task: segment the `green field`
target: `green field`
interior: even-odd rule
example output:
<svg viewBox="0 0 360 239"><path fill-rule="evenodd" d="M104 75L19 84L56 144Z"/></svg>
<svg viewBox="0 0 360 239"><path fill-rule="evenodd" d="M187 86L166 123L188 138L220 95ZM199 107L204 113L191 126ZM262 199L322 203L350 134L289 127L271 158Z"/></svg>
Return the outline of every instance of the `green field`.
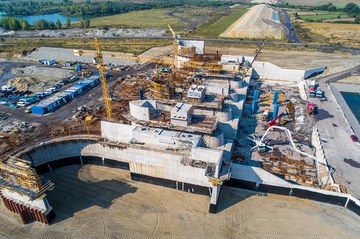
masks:
<svg viewBox="0 0 360 239"><path fill-rule="evenodd" d="M229 11L218 13L219 14L212 19L213 20L208 21L201 25L200 25L198 29L194 31L191 35L202 37L211 37L216 38L232 24L237 20L244 14L246 13L248 9L244 8L236 8L238 9L233 9Z"/></svg>
<svg viewBox="0 0 360 239"><path fill-rule="evenodd" d="M174 10L170 8L168 9L153 9L149 10L135 11L123 14L119 14L111 16L101 17L91 19L91 27L100 27L107 26L111 27L132 28L149 28L153 27L158 28L167 28L167 24L169 24L174 28L181 28L187 26L187 24L176 18L167 15L167 13Z"/></svg>
<svg viewBox="0 0 360 239"><path fill-rule="evenodd" d="M318 14L314 13L314 15L306 15L300 16L300 18L306 21L320 21L328 19L337 19L339 15L340 17L341 18L346 18L350 17L346 14L342 13L326 13Z"/></svg>

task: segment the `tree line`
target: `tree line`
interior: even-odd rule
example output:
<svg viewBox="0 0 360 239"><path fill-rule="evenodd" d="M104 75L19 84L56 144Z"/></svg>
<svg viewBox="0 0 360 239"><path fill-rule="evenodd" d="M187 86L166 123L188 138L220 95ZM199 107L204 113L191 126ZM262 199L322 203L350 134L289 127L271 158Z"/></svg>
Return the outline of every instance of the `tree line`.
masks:
<svg viewBox="0 0 360 239"><path fill-rule="evenodd" d="M0 27L1 27L7 30L11 30L15 31L20 30L33 30L31 29L39 30L44 30L48 29L52 30L66 28L70 28L71 26L71 22L69 18L66 18L66 22L63 26L58 18L55 23L52 21L47 21L43 19L38 20L33 23L33 25L31 25L28 21L12 17L5 17L0 20ZM80 23L80 27L83 28L89 28L90 26L90 19L85 19L87 20L81 20Z"/></svg>
<svg viewBox="0 0 360 239"><path fill-rule="evenodd" d="M69 0L65 0L61 2L39 1L40 2L31 1L25 1L0 3L0 10L4 11L8 16L25 15L47 14L52 13L61 13L70 16L81 16L92 17L117 14L140 10L177 7L186 5L197 6L229 6L235 4L230 1L193 0L155 0L152 2L139 3L131 2L113 2L109 1L93 2L89 0L85 2L74 2Z"/></svg>

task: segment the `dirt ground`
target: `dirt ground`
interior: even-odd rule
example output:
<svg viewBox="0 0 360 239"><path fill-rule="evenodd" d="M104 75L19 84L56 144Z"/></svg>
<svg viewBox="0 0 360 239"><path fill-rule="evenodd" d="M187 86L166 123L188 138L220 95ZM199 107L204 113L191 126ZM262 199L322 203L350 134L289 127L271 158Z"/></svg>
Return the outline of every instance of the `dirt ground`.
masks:
<svg viewBox="0 0 360 239"><path fill-rule="evenodd" d="M220 212L216 214L208 214L209 197L187 193L153 185L130 181L128 171L92 165L83 166L70 166L58 169L46 175L55 183L55 190L49 193L48 198L57 215L55 221L49 226L38 223L23 225L17 216L9 212L0 204L1 213L0 220L1 235L5 238L291 238L340 238L356 238L360 231L360 224L359 217L351 212L341 207L281 196L271 195L256 195L248 191L224 187L220 201Z"/></svg>
<svg viewBox="0 0 360 239"><path fill-rule="evenodd" d="M352 84L356 84L360 85L360 76L351 76L349 77L348 77L344 79L338 81L338 83Z"/></svg>
<svg viewBox="0 0 360 239"><path fill-rule="evenodd" d="M271 38L280 39L282 38L283 26L279 23L279 19L273 19L273 15L277 12L272 8L264 4L259 5L253 6L250 10L221 34L220 33L220 37L235 38Z"/></svg>

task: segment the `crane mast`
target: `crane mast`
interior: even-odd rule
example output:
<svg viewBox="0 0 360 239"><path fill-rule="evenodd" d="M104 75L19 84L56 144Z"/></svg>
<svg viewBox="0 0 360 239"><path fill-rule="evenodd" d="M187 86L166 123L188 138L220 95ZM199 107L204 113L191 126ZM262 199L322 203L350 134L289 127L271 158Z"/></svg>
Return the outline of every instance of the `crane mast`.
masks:
<svg viewBox="0 0 360 239"><path fill-rule="evenodd" d="M94 38L94 44L96 52L94 56L94 60L99 70L100 77L103 94L106 112L107 118L108 121L112 121L112 113L111 109L110 98L108 90L107 81L106 77L104 64L103 59L103 55L100 46L99 40L98 38Z"/></svg>

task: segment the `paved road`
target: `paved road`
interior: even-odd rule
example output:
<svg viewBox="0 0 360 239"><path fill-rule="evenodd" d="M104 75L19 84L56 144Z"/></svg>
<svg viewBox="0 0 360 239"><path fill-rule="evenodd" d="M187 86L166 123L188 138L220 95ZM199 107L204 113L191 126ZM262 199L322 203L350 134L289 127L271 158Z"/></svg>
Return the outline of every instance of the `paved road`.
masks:
<svg viewBox="0 0 360 239"><path fill-rule="evenodd" d="M316 116L319 120L315 126L319 129L320 137L323 144L325 155L329 164L336 169L334 176L336 183L345 185L351 194L360 199L360 143L353 143L350 137L353 132L343 113L343 112L329 88L328 83L344 78L350 74L356 74L360 75L360 65L357 67L321 78L318 78L317 82L322 89L324 90L328 100L321 102L317 99L310 98L309 101L318 105L319 109L319 114Z"/></svg>
<svg viewBox="0 0 360 239"><path fill-rule="evenodd" d="M282 20L284 25L288 30L288 32L286 34L287 39L292 43L299 43L301 42L298 38L296 33L293 27L292 28L291 20L289 16L285 10L280 9L280 13L282 16Z"/></svg>

